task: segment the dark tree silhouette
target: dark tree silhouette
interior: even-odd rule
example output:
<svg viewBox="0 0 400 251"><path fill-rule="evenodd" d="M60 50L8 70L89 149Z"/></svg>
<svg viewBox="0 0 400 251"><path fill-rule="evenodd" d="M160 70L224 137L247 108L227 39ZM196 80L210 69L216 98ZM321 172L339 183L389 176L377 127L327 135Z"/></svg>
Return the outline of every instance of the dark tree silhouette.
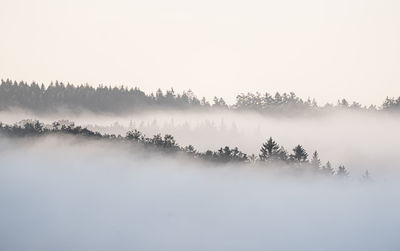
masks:
<svg viewBox="0 0 400 251"><path fill-rule="evenodd" d="M263 143L261 150L260 148L260 152L259 156L260 160L266 160L270 158L274 155L276 155L279 151L279 146L271 137L266 141L268 142Z"/></svg>
<svg viewBox="0 0 400 251"><path fill-rule="evenodd" d="M164 134L163 147L171 151L177 151L179 150L179 146L176 142L173 136L169 134L166 134L165 136Z"/></svg>
<svg viewBox="0 0 400 251"><path fill-rule="evenodd" d="M259 157L260 161L268 162L270 163L278 161L286 161L287 159L287 155L286 150L282 147L280 147L271 137L261 146Z"/></svg>
<svg viewBox="0 0 400 251"><path fill-rule="evenodd" d="M185 152L191 155L195 155L197 152L194 147L193 145L189 145L185 147L184 150Z"/></svg>
<svg viewBox="0 0 400 251"><path fill-rule="evenodd" d="M287 154L283 147L280 147L271 137L262 146L259 162L254 154L249 156L241 151L236 147L225 146L216 151L208 150L204 152L199 152L191 145L181 148L172 135L167 134L163 136L161 134L157 134L152 137L147 137L139 131L135 129L127 132L125 137L118 135L110 134L102 134L90 130L84 127L77 126L72 122L64 120L56 121L49 125L46 125L36 120L24 120L12 125L4 124L0 122L0 136L13 137L37 137L45 135L71 135L77 137L82 137L95 140L107 140L141 146L148 149L170 154L176 154L183 153L188 157L199 160L205 161L209 161L222 164L228 163L241 164L250 164L256 166L261 166L267 159L269 164L280 164L276 166L284 166L297 168L299 164L307 166L310 165L315 167L315 170L329 175L333 174L333 170L329 161L322 169L318 168L320 165L318 154L315 150L310 164L307 160L307 153L300 144L293 149L294 153L290 156L290 160L287 159ZM343 166L339 166L337 173L338 176L348 176L348 170ZM365 178L370 177L366 171Z"/></svg>
<svg viewBox="0 0 400 251"><path fill-rule="evenodd" d="M314 99L304 100L298 97L293 92L287 93L254 93L240 94L236 96L236 102L230 106L220 97L215 97L212 106L204 97L199 100L191 90L178 94L171 88L164 93L160 88L155 93L147 94L138 88L114 87L101 85L95 88L88 85L78 85L66 84L57 81L46 87L42 84L40 85L34 82L30 84L22 81L18 82L7 79L1 80L0 89L0 110L15 108L25 109L37 113L53 113L61 109L66 109L78 113L86 110L97 113L118 113L137 112L152 109L166 109L170 108L177 109L227 109L237 111L245 111L249 110L271 114L290 115L317 114L321 112L328 112L334 110L353 110L370 112L379 111L400 112L400 98L386 98L381 107L377 108L371 104L368 108L356 102L350 102L345 99L339 99L336 105L328 104L319 107Z"/></svg>
<svg viewBox="0 0 400 251"><path fill-rule="evenodd" d="M205 108L209 107L209 103L204 98L202 103L190 90L181 94L176 95L173 89L169 90L164 94L161 89L157 90L156 94L147 95L138 88L114 87L106 87L101 85L96 88L86 85L76 86L59 82L52 83L46 88L42 83L41 87L34 82L29 85L22 81L18 83L8 79L1 81L0 88L0 110L15 108L20 108L25 109L39 113L44 113L55 112L59 109L67 109L77 113L86 110L94 112L102 112L121 113L135 111L140 111L144 109L161 108L188 109L186 108Z"/></svg>
<svg viewBox="0 0 400 251"><path fill-rule="evenodd" d="M141 132L135 129L132 131L128 131L126 135L126 138L130 140L139 141L143 136Z"/></svg>
<svg viewBox="0 0 400 251"><path fill-rule="evenodd" d="M297 145L293 150L293 154L290 155L292 160L299 162L307 162L307 159L308 155L304 148L300 145Z"/></svg>

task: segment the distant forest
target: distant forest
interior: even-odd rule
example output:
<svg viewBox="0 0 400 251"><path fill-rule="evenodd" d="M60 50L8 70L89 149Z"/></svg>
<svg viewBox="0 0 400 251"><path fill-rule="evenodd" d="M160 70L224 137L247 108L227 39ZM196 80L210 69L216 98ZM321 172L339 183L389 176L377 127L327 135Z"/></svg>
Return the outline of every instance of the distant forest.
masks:
<svg viewBox="0 0 400 251"><path fill-rule="evenodd" d="M393 111L400 112L400 98L387 98L380 107L371 105L367 107L355 102L350 103L345 99L338 100L337 105L327 104L323 106L319 106L316 101L311 99L303 100L294 93L278 93L274 95L267 93L250 93L237 95L235 104L229 105L221 98L215 97L211 103L204 98L199 99L191 90L178 94L172 89L165 91L158 89L156 93L146 94L138 88L116 87L80 85L65 84L57 81L46 87L42 84L19 82L8 80L1 80L0 89L0 110L8 110L14 108L22 109L37 113L51 113L60 110L67 110L76 113L87 111L98 113L111 113L118 114L151 109L217 109L253 111L264 113L275 113L292 115L325 111L344 110L353 110L373 112L386 111Z"/></svg>
<svg viewBox="0 0 400 251"><path fill-rule="evenodd" d="M102 134L80 126L75 126L73 122L64 120L51 123L53 124L46 125L36 120L24 120L12 125L4 124L0 122L0 136L11 138L16 138L37 137L49 135L68 135L97 140L104 140L108 142L117 142L130 144L143 147L149 153L156 151L167 154L181 154L189 158L217 164L239 164L250 165L257 167L285 168L299 172L304 172L328 176L349 177L349 171L341 164L335 170L328 160L323 166L317 151L314 151L310 159L305 149L300 145L295 146L290 153L287 151L270 137L260 147L259 155L249 155L241 151L236 147L232 148L228 146L222 147L216 151L208 150L204 152L197 151L194 146L190 145L183 147L178 144L172 135L168 134L163 136L159 134L149 137L137 130L128 131L125 136L110 134ZM367 170L363 176L363 180L370 180L370 176Z"/></svg>

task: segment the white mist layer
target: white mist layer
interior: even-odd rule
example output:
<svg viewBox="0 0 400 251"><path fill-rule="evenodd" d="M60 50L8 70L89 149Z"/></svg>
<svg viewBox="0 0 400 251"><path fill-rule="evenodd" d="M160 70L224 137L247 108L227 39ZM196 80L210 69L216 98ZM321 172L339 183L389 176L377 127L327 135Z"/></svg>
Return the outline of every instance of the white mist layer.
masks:
<svg viewBox="0 0 400 251"><path fill-rule="evenodd" d="M279 177L261 169L204 166L181 160L176 160L156 155L150 158L137 150L118 145L77 141L70 138L56 138L52 137L30 143L0 140L0 250L308 250L399 250L400 242L398 238L400 202L399 184L396 180L386 181L380 180L367 184L354 180L345 181L294 177Z"/></svg>
<svg viewBox="0 0 400 251"><path fill-rule="evenodd" d="M79 116L64 113L50 116L36 116L22 111L13 113L0 113L1 122L13 123L26 118L38 119L49 123L61 119L67 119L74 121L76 125L88 126L90 129L104 133L112 133L124 135L131 129L138 129L143 132L149 137L157 133L172 134L181 146L194 145L198 151L216 150L224 146L237 147L245 153L258 155L262 144L271 136L290 153L297 144L303 145L310 155L317 149L323 163L329 160L335 167L342 164L346 166L354 176L359 177L367 169L375 176L386 178L380 174L396 175L400 172L392 172L400 169L398 158L400 117L395 115L352 112L342 112L330 113L317 117L303 117L291 118L267 116L249 112L245 113L231 112L175 112L171 111L165 112L156 111L122 116L101 116L88 113Z"/></svg>

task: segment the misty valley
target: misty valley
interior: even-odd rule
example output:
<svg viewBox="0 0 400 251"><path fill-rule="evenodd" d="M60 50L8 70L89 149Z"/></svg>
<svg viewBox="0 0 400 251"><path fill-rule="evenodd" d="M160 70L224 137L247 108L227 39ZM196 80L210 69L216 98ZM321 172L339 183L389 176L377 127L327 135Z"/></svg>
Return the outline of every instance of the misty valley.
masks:
<svg viewBox="0 0 400 251"><path fill-rule="evenodd" d="M400 0L204 0L200 1L182 0L0 0L0 251L400 251Z"/></svg>
<svg viewBox="0 0 400 251"><path fill-rule="evenodd" d="M400 98L389 98L380 106L362 106L342 99L335 105L318 106L315 101L304 101L293 94L260 95L256 94L238 95L236 104L228 106L222 98L215 98L213 105L204 99L200 100L191 92L176 94L170 91L147 95L137 89L115 88L66 85L57 83L46 88L7 80L0 84L0 248L4 250L399 250L397 231L400 224L400 194L398 149L400 120L399 111Z"/></svg>

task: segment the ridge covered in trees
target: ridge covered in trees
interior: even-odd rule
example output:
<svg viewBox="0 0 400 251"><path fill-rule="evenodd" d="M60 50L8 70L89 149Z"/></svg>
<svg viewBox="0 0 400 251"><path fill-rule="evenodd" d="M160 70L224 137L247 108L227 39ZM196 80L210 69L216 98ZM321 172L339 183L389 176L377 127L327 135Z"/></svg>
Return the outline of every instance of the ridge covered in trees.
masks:
<svg viewBox="0 0 400 251"><path fill-rule="evenodd" d="M316 101L311 99L303 100L294 93L279 93L273 94L250 93L237 95L235 104L229 105L221 98L215 97L211 103L204 98L199 99L191 90L178 94L172 89L163 92L160 88L156 93L146 94L138 88L116 87L81 85L77 86L56 81L45 88L44 84L20 82L8 80L1 80L0 89L0 111L15 108L23 109L37 113L48 113L55 112L60 109L65 109L74 112L87 111L105 113L124 113L149 109L169 108L178 109L208 109L245 110L257 111L263 113L275 113L295 115L310 112L316 112L348 109L362 111L400 111L400 98L386 98L381 107L372 106L366 107L356 102L350 103L345 99L338 100L337 105L327 104L319 107Z"/></svg>
<svg viewBox="0 0 400 251"><path fill-rule="evenodd" d="M342 164L335 170L329 161L323 166L318 154L315 150L309 160L308 154L304 148L300 145L295 146L290 154L271 137L261 146L258 156L245 154L236 147L232 148L228 146L222 147L216 151L208 150L204 152L197 151L194 146L190 145L183 147L178 144L172 135L168 134L164 135L159 134L149 137L137 130L128 131L125 136L95 132L81 126L77 126L72 122L65 120L56 121L51 124L46 125L36 120L24 120L9 126L0 122L0 136L12 138L37 137L49 135L68 135L82 137L97 140L102 140L114 142L123 142L140 146L146 149L153 150L168 154L182 154L187 157L201 161L223 164L230 163L255 166L256 167L285 167L293 170L300 171L310 172L323 175L345 177L349 176L349 172ZM369 174L367 171L364 176L369 178Z"/></svg>

